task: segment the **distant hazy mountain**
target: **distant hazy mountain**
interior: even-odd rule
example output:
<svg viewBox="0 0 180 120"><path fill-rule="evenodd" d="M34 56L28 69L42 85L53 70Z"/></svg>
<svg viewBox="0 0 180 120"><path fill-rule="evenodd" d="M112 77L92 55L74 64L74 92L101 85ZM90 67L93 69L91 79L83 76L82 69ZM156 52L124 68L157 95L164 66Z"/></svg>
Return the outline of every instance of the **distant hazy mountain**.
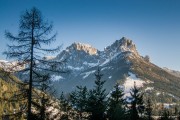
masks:
<svg viewBox="0 0 180 120"><path fill-rule="evenodd" d="M21 65L17 63L19 62L15 61L10 62L5 60L0 60L0 68L4 69L4 70L9 72L12 71L17 71L21 70L25 68L25 65Z"/></svg>

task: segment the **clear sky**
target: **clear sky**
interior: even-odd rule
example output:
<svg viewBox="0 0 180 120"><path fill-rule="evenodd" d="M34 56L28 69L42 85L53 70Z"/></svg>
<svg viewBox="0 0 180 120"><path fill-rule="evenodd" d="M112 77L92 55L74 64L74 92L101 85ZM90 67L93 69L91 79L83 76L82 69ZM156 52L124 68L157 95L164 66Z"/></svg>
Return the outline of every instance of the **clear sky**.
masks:
<svg viewBox="0 0 180 120"><path fill-rule="evenodd" d="M57 40L52 46L63 44L63 48L65 48L74 42L78 42L87 43L101 50L108 45L112 44L115 40L119 39L124 36L128 38L133 40L136 45L137 49L141 55L149 55L152 62L161 67L166 67L177 70L180 70L180 0L0 0L0 59L5 59L2 53L6 48L6 44L9 43L7 39L5 39L4 35L4 31L7 30L15 34L18 32L18 27L20 15L27 9L30 9L34 6L38 8L42 13L45 19L48 19L49 21L53 21L54 27L54 31L58 33Z"/></svg>

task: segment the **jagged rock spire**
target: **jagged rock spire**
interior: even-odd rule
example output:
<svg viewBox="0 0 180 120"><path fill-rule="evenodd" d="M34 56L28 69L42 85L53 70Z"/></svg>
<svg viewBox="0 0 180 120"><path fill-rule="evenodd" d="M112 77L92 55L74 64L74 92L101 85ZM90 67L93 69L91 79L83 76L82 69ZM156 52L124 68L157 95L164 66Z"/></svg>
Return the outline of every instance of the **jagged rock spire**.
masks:
<svg viewBox="0 0 180 120"><path fill-rule="evenodd" d="M86 52L87 53L91 55L93 55L97 54L97 52L98 50L90 45L88 44L78 43L74 43L70 46L66 48L70 50L74 49L72 50L77 50L81 51L81 50Z"/></svg>
<svg viewBox="0 0 180 120"><path fill-rule="evenodd" d="M136 54L134 55L139 55L136 49L136 47L132 40L131 40L127 38L123 37L119 40L116 40L113 44L105 48L105 51L108 53L113 53L113 54L121 52L130 52Z"/></svg>

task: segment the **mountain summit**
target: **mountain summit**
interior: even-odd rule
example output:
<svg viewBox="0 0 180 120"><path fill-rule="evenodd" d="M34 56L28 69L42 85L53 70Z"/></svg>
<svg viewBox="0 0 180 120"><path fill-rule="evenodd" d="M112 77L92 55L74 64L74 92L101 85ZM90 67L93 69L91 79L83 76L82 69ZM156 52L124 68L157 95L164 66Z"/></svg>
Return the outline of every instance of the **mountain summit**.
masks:
<svg viewBox="0 0 180 120"><path fill-rule="evenodd" d="M57 93L61 93L63 91L66 93L70 92L76 88L76 86L82 85L83 86L87 86L87 88L93 88L95 78L94 74L99 67L103 75L104 75L102 79L106 80L105 87L107 91L111 91L116 83L123 87L127 97L130 90L133 86L135 81L137 86L142 88L143 91L149 93L147 94L152 94L153 98L157 101L161 101L162 99L167 102L169 98L175 101L180 100L180 82L179 77L172 74L152 63L145 57L142 57L138 52L135 45L132 40L131 40L124 37L119 40L117 40L111 45L107 46L103 51L98 50L90 45L81 43L74 43L68 47L60 53L53 59L60 60L66 60L64 67L70 71L66 74L51 74L52 81L57 91Z"/></svg>
<svg viewBox="0 0 180 120"><path fill-rule="evenodd" d="M88 69L92 67L98 66L102 66L105 64L107 64L115 58L120 56L124 54L124 56L125 56L132 53L133 54L137 56L139 55L136 49L136 47L134 43L130 40L124 37L122 38L123 39L117 40L111 45L105 48L104 51L100 51L90 45L81 43L74 43L61 52L55 59L58 60L66 60L67 62L67 66L71 71L76 73L79 71L87 70Z"/></svg>
<svg viewBox="0 0 180 120"><path fill-rule="evenodd" d="M137 52L135 44L131 41L133 40L128 39L124 37L119 40L116 40L112 45L105 48L105 51L110 50L111 50L112 53L113 51L116 52L129 52L127 51L137 54L139 53Z"/></svg>
<svg viewBox="0 0 180 120"><path fill-rule="evenodd" d="M73 50L79 51L83 51L89 54L89 55L93 55L97 54L97 49L92 47L92 46L88 44L78 43L73 43L72 45L66 48L66 50L72 51Z"/></svg>

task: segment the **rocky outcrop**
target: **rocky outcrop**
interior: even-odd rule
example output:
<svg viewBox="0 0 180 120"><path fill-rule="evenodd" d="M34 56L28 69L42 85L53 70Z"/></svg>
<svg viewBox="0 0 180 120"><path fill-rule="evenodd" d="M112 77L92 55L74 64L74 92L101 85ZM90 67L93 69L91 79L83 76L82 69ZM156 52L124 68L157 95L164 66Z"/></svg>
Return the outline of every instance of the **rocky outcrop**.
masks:
<svg viewBox="0 0 180 120"><path fill-rule="evenodd" d="M92 47L92 46L88 44L78 43L73 43L71 46L67 47L67 50L73 50L71 49L76 50L83 51L89 54L89 55L93 55L97 54L98 49L97 51L97 49Z"/></svg>
<svg viewBox="0 0 180 120"><path fill-rule="evenodd" d="M107 57L108 56L113 56L117 54L118 53L129 53L133 54L137 56L139 56L138 52L135 45L132 41L133 40L128 39L124 37L123 36L120 40L116 40L113 44L105 48L104 51Z"/></svg>

